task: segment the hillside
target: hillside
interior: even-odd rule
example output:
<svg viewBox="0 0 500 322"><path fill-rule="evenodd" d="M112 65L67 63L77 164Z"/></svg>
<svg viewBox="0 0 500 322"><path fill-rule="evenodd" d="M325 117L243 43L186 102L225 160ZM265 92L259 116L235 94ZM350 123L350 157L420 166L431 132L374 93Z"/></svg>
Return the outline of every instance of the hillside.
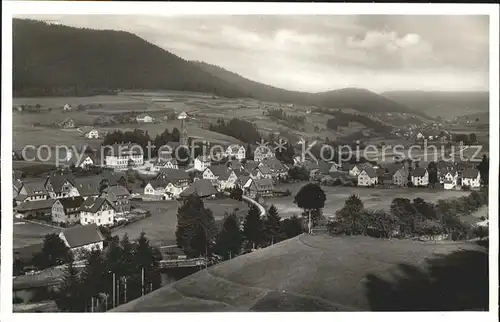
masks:
<svg viewBox="0 0 500 322"><path fill-rule="evenodd" d="M489 92L456 92L434 91L390 91L380 94L387 98L404 105L415 111L421 111L431 116L435 117L439 116L444 117L449 117L465 115L480 112L489 112Z"/></svg>
<svg viewBox="0 0 500 322"><path fill-rule="evenodd" d="M322 235L302 235L252 253L240 256L196 273L119 307L114 311L129 312L151 312L250 311L323 311L462 310L466 309L485 310L488 306L487 254L484 249L473 244L449 242L418 242L406 240L383 240L366 237L330 237Z"/></svg>
<svg viewBox="0 0 500 322"><path fill-rule="evenodd" d="M245 95L226 82L207 73L198 67L130 33L119 31L81 29L58 25L51 25L36 21L13 19L13 88L15 96L33 96L52 95L56 96L66 93L70 95L85 95L91 89L162 89L185 90L203 92L215 92L220 95L235 97Z"/></svg>
<svg viewBox="0 0 500 322"><path fill-rule="evenodd" d="M380 111L403 112L410 111L404 106L367 90L355 89L344 89L315 94L289 91L252 81L219 67L199 62L189 62L162 49L130 33L121 31L84 29L58 25L52 25L32 20L13 19L13 88L15 97L54 96L84 96L105 93L115 89L150 90L174 90L212 93L218 96L233 97L250 97L261 100L311 105L329 108L353 109L364 112Z"/></svg>

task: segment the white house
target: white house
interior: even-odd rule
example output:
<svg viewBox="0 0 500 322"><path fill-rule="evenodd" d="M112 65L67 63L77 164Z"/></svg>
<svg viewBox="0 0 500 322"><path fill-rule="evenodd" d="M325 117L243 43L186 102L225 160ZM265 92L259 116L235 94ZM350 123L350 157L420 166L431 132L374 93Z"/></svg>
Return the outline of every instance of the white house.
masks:
<svg viewBox="0 0 500 322"><path fill-rule="evenodd" d="M158 180L154 180L150 182L145 186L144 190L144 194L153 197L157 199L166 200L172 200L178 198L181 193L190 186L182 181L178 181L166 179L164 180L160 179Z"/></svg>
<svg viewBox="0 0 500 322"><path fill-rule="evenodd" d="M211 166L204 171L201 178L211 180L212 184L220 190L232 188L236 187L236 182L238 178L233 170L224 165L219 165L215 166Z"/></svg>
<svg viewBox="0 0 500 322"><path fill-rule="evenodd" d="M411 179L412 183L415 187L422 186L428 186L429 182L428 172L427 169L423 168L415 168L411 173Z"/></svg>
<svg viewBox="0 0 500 322"><path fill-rule="evenodd" d="M74 178L70 175L55 174L48 177L45 182L44 186L50 197L50 198L54 199L70 197L75 196L79 196L78 190L76 189L75 184Z"/></svg>
<svg viewBox="0 0 500 322"><path fill-rule="evenodd" d="M246 158L246 152L245 148L242 145L234 144L228 147L225 152L225 155L230 158L234 157L235 158L238 160L242 160Z"/></svg>
<svg viewBox="0 0 500 322"><path fill-rule="evenodd" d="M93 249L98 249L102 250L104 245L103 246L104 238L99 229L98 225L94 224L91 224L83 226L78 225L67 229L60 233L59 236L70 249L74 256L79 260L86 251L90 251Z"/></svg>
<svg viewBox="0 0 500 322"><path fill-rule="evenodd" d="M150 116L146 114L138 114L136 118L137 122L144 123L151 123L153 122L153 118Z"/></svg>
<svg viewBox="0 0 500 322"><path fill-rule="evenodd" d="M98 197L92 196L94 197L88 197L80 207L80 221L81 225L98 224L96 225L101 226L112 225L114 222L114 218L116 214L116 211L113 205L105 198Z"/></svg>
<svg viewBox="0 0 500 322"><path fill-rule="evenodd" d="M126 169L130 164L134 166L138 166L143 165L144 161L143 159L144 153L142 147L136 144L127 143L129 144L115 144L106 152L108 152L105 158L106 166L117 169Z"/></svg>
<svg viewBox="0 0 500 322"><path fill-rule="evenodd" d="M445 189L452 189L458 185L458 172L455 170L450 170L445 173L443 173L440 177L440 183L442 183L443 184Z"/></svg>
<svg viewBox="0 0 500 322"><path fill-rule="evenodd" d="M275 157L275 154L272 148L265 146L259 146L255 149L254 154L254 161L260 162L264 160L265 159L270 159Z"/></svg>
<svg viewBox="0 0 500 322"><path fill-rule="evenodd" d="M372 186L378 183L378 177L377 172L374 168L366 167L361 171L357 177L358 181L358 186Z"/></svg>
<svg viewBox="0 0 500 322"><path fill-rule="evenodd" d="M481 185L481 180L480 173L477 169L473 168L468 168L470 169L465 169L462 174L462 183L461 181L462 186L468 186L472 188L479 188Z"/></svg>
<svg viewBox="0 0 500 322"><path fill-rule="evenodd" d="M204 155L199 155L201 156L196 157L194 161L194 168L199 171L203 171L211 165L211 163L210 156Z"/></svg>
<svg viewBox="0 0 500 322"><path fill-rule="evenodd" d="M85 138L90 139L95 139L99 138L99 132L94 128L92 129L88 132L87 132L84 134Z"/></svg>

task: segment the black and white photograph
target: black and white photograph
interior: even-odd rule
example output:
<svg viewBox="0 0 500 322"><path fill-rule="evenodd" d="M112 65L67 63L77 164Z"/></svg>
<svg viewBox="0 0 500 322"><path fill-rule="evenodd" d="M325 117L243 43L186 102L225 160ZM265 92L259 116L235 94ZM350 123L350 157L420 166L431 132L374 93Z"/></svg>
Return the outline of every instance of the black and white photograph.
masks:
<svg viewBox="0 0 500 322"><path fill-rule="evenodd" d="M13 306L9 316L31 312L111 313L116 312L437 312L475 311L498 312L498 245L498 5L478 5L460 11L460 5L425 5L426 10L393 10L351 11L346 4L296 4L293 14L286 3L271 5L256 3L263 10L245 14L236 3L200 6L195 15L164 3L81 4L60 2L46 6L47 11L14 10L10 22L12 64L6 76L13 88L2 90L2 243L2 300Z"/></svg>

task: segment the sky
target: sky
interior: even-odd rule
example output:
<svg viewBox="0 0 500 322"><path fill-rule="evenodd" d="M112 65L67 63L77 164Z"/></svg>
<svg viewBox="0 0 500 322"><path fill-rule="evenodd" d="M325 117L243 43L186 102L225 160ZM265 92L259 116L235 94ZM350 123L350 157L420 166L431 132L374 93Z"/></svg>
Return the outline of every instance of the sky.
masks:
<svg viewBox="0 0 500 322"><path fill-rule="evenodd" d="M429 16L403 15L300 15L296 16L274 15L220 16L214 15L166 16L45 15L41 16L17 16L73 26L100 29L108 29L128 31L184 59L201 61L220 66L252 80L290 90L317 92L348 87L364 88L377 92L393 90L423 90L464 91L489 90L489 16L453 16L435 15Z"/></svg>

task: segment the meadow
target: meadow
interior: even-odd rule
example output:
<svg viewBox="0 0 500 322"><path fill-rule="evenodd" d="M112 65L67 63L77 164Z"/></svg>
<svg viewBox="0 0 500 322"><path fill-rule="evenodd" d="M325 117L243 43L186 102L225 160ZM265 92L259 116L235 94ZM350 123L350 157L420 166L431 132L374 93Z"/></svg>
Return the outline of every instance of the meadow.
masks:
<svg viewBox="0 0 500 322"><path fill-rule="evenodd" d="M372 210L383 209L387 210L394 197L407 198L412 200L415 198L421 198L428 202L435 202L440 199L446 199L468 195L470 192L452 190L421 188L374 188L352 187L337 186L333 187L329 186L324 186L321 188L325 191L326 197L325 206L323 212L326 216L330 216L343 207L346 199L353 194L358 195L363 202L365 207ZM275 187L281 191L288 189L291 191L291 195L287 197L273 198L265 199L266 208L273 204L276 206L281 216L285 218L301 214L302 210L293 203L293 199L296 194L305 183L296 183L292 184L283 184Z"/></svg>

